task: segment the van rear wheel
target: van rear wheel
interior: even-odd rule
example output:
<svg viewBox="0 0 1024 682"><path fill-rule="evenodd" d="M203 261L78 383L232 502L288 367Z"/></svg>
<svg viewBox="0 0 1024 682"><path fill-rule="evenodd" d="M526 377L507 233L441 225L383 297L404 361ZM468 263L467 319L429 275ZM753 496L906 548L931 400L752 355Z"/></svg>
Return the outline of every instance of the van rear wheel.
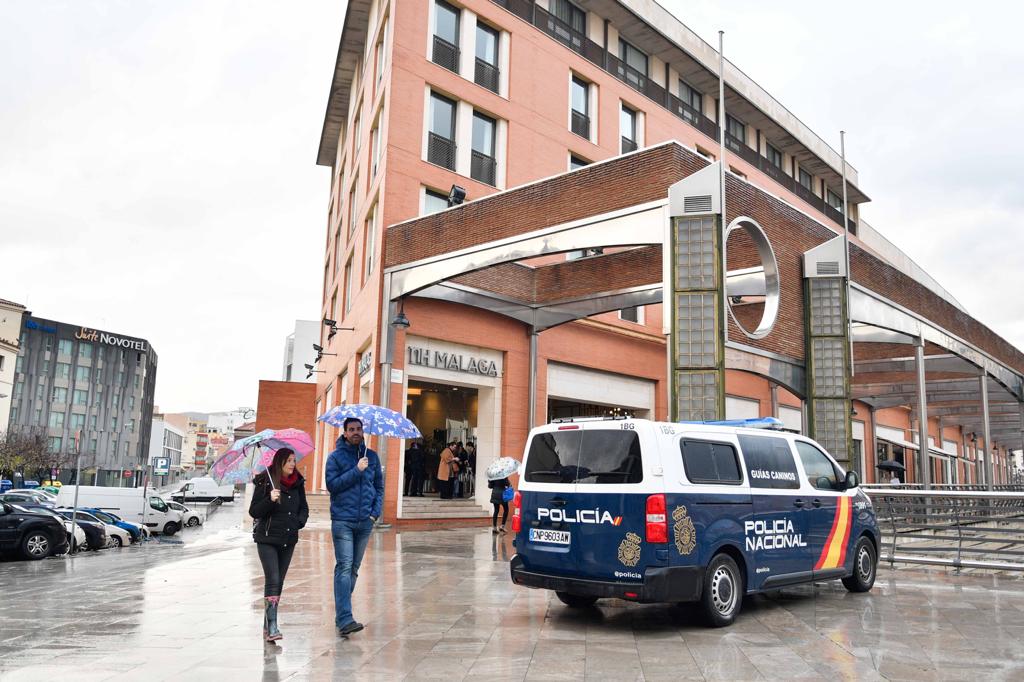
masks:
<svg viewBox="0 0 1024 682"><path fill-rule="evenodd" d="M163 534L166 536L172 536L178 532L179 528L178 524L174 522L168 522L163 528Z"/></svg>
<svg viewBox="0 0 1024 682"><path fill-rule="evenodd" d="M701 605L708 624L713 627L724 627L733 623L740 610L744 589L743 580L736 562L726 554L717 554L707 567L704 579L701 601Z"/></svg>
<svg viewBox="0 0 1024 682"><path fill-rule="evenodd" d="M586 608L594 605L598 598L594 596L579 595L561 591L556 591L556 595L561 602L567 606L573 608Z"/></svg>

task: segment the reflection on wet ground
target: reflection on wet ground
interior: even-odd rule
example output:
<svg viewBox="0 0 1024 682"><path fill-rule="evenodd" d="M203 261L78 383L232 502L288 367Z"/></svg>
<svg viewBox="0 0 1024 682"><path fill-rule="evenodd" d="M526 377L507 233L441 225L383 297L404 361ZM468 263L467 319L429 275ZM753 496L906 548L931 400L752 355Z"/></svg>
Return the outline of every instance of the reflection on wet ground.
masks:
<svg viewBox="0 0 1024 682"><path fill-rule="evenodd" d="M173 679L272 680L408 679L728 679L1024 679L1024 579L1016 576L955 575L948 572L883 568L873 593L850 595L837 582L786 589L770 596L747 599L738 622L730 629L706 630L689 608L609 601L594 609L570 610L545 592L514 587L507 578L512 539L483 529L376 533L371 541L354 600L356 618L367 624L366 630L344 641L334 633L332 588L333 552L327 524L308 529L297 550L282 599L280 647L261 642L262 576L253 543L238 521L242 509L227 506L199 530L185 530L179 541L38 562L0 562L0 679L155 680Z"/></svg>

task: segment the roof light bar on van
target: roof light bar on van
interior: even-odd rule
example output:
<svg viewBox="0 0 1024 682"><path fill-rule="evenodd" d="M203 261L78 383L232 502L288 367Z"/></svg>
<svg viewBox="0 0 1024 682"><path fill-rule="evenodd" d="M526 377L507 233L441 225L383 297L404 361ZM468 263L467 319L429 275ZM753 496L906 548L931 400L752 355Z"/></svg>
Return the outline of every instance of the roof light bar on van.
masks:
<svg viewBox="0 0 1024 682"><path fill-rule="evenodd" d="M681 421L678 423L687 424L692 424L761 429L780 430L784 428L783 422L779 419L772 417L763 417L765 418L747 419L723 420L691 421Z"/></svg>
<svg viewBox="0 0 1024 682"><path fill-rule="evenodd" d="M607 421L631 419L633 418L625 415L603 415L605 416L583 417L570 417L556 418L551 420L552 424L596 421Z"/></svg>

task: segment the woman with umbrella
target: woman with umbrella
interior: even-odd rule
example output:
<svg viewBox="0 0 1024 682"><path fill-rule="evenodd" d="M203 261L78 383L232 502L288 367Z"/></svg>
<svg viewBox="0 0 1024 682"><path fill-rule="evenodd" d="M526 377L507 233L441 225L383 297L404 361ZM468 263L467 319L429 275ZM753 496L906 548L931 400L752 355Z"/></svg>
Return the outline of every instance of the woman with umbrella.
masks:
<svg viewBox="0 0 1024 682"><path fill-rule="evenodd" d="M492 521L492 534L506 533L505 525L508 517L508 503L512 497L509 493L512 489L509 477L518 471L519 461L509 457L501 457L490 464L485 472L488 479L488 486L491 490L490 500L493 508ZM497 525L499 507L502 512L501 526Z"/></svg>
<svg viewBox="0 0 1024 682"><path fill-rule="evenodd" d="M296 455L290 448L282 448L277 450L268 469L254 478L254 491L249 513L257 521L253 533L265 577L264 597L265 601L263 634L266 641L271 642L283 638L277 623L278 606L285 578L299 535L299 530L305 526L310 514L304 490L304 479L296 469Z"/></svg>

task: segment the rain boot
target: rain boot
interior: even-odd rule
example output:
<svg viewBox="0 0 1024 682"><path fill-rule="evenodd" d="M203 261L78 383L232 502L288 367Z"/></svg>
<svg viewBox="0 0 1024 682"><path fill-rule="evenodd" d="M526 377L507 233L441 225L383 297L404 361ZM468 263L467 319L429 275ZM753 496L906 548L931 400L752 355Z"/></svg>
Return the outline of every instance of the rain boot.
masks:
<svg viewBox="0 0 1024 682"><path fill-rule="evenodd" d="M266 641L277 641L283 637L278 628L277 619L279 596L266 597L265 618L265 637Z"/></svg>

